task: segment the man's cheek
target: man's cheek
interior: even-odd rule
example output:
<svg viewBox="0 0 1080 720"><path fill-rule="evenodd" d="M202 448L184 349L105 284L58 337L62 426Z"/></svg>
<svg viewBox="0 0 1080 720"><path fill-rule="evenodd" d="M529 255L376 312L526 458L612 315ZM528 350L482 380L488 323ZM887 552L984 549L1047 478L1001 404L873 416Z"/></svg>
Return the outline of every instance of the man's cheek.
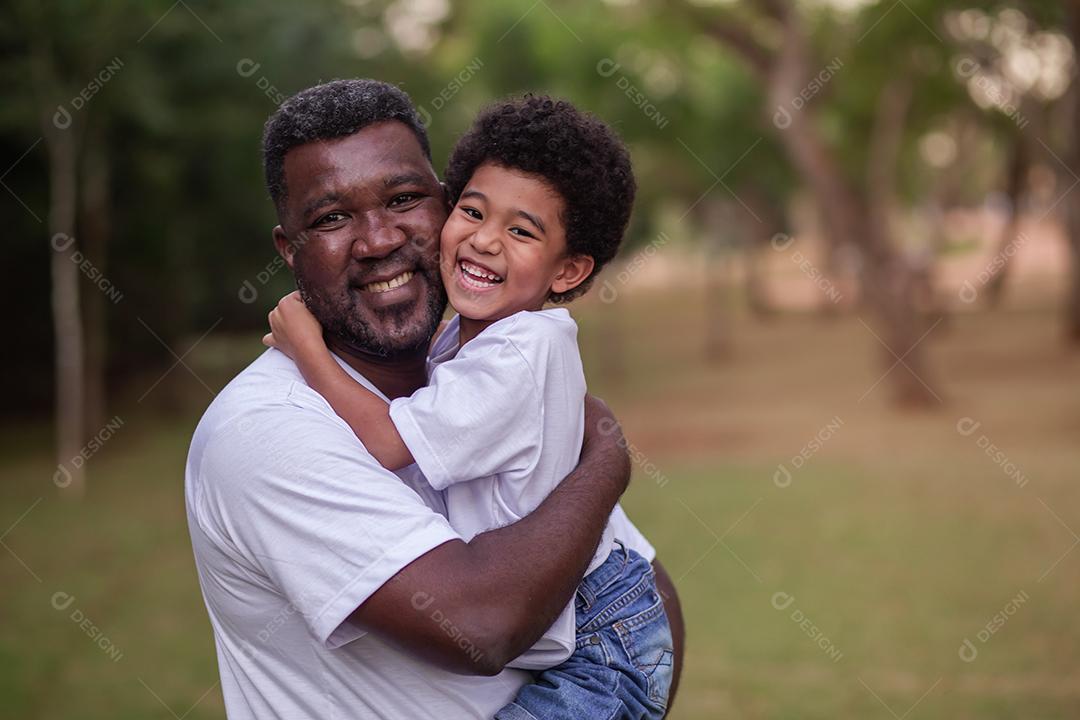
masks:
<svg viewBox="0 0 1080 720"><path fill-rule="evenodd" d="M416 232L412 234L412 241L419 253L426 258L431 255L437 254L440 248L440 234L437 232L432 232L429 230L426 232Z"/></svg>

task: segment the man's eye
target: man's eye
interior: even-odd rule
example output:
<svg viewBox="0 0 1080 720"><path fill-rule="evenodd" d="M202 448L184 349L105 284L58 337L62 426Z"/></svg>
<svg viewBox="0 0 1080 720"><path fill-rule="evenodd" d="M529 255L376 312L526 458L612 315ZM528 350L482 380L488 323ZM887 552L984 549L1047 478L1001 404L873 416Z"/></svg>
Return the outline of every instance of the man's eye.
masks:
<svg viewBox="0 0 1080 720"><path fill-rule="evenodd" d="M415 201L421 197L418 193L403 193L396 196L391 200L390 205L392 207L397 207L408 204Z"/></svg>
<svg viewBox="0 0 1080 720"><path fill-rule="evenodd" d="M345 214L340 212L330 212L316 220L315 225L323 225L338 222L346 218Z"/></svg>
<svg viewBox="0 0 1080 720"><path fill-rule="evenodd" d="M468 216L474 219L480 220L482 219L482 215L479 211L474 208L465 206L461 206L460 209Z"/></svg>

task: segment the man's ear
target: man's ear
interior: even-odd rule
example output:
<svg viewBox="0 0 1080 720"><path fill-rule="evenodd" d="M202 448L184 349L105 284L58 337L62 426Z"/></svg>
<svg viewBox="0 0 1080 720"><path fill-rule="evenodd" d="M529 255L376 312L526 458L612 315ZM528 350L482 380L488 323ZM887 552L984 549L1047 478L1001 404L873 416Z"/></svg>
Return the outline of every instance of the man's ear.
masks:
<svg viewBox="0 0 1080 720"><path fill-rule="evenodd" d="M273 228L272 233L274 243L278 253L284 260L290 269L293 269L294 257L297 247L288 237L280 224Z"/></svg>
<svg viewBox="0 0 1080 720"><path fill-rule="evenodd" d="M551 292L556 294L567 292L578 286L591 275L595 264L594 259L588 255L579 254L571 255L564 259L562 267L552 282Z"/></svg>

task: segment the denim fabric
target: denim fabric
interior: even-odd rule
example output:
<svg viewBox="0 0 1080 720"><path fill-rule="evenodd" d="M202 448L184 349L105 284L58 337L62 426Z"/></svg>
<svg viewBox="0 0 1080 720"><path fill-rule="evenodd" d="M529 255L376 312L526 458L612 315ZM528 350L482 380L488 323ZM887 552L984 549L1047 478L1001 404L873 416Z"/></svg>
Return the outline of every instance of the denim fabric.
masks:
<svg viewBox="0 0 1080 720"><path fill-rule="evenodd" d="M515 701L498 712L495 720L574 720L661 719L665 712L672 679L673 644L671 631L650 563L635 552L617 543L604 563L582 580L575 599L577 638L575 652L562 664L538 673L535 682L522 688Z"/></svg>

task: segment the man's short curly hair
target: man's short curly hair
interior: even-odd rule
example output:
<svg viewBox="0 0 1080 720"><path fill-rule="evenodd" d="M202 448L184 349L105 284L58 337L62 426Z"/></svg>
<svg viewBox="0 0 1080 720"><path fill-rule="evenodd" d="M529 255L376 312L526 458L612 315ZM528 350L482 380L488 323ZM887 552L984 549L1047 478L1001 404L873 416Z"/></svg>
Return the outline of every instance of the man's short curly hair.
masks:
<svg viewBox="0 0 1080 720"><path fill-rule="evenodd" d="M265 178L269 193L280 215L287 193L284 174L284 159L290 149L315 141L328 140L349 136L372 124L391 120L401 122L413 131L426 157L431 160L429 140L423 123L408 95L396 86L372 79L335 80L305 89L286 99L265 123L262 143Z"/></svg>
<svg viewBox="0 0 1080 720"><path fill-rule="evenodd" d="M478 167L488 163L540 176L563 198L565 208L562 219L569 253L592 256L595 266L593 272L578 287L563 293L554 293L548 298L553 302L568 302L586 291L600 269L616 255L630 218L636 187L628 151L614 130L593 115L580 111L568 102L545 96L529 95L491 104L481 112L467 133L459 140L450 157L445 175L450 202L455 203Z"/></svg>

